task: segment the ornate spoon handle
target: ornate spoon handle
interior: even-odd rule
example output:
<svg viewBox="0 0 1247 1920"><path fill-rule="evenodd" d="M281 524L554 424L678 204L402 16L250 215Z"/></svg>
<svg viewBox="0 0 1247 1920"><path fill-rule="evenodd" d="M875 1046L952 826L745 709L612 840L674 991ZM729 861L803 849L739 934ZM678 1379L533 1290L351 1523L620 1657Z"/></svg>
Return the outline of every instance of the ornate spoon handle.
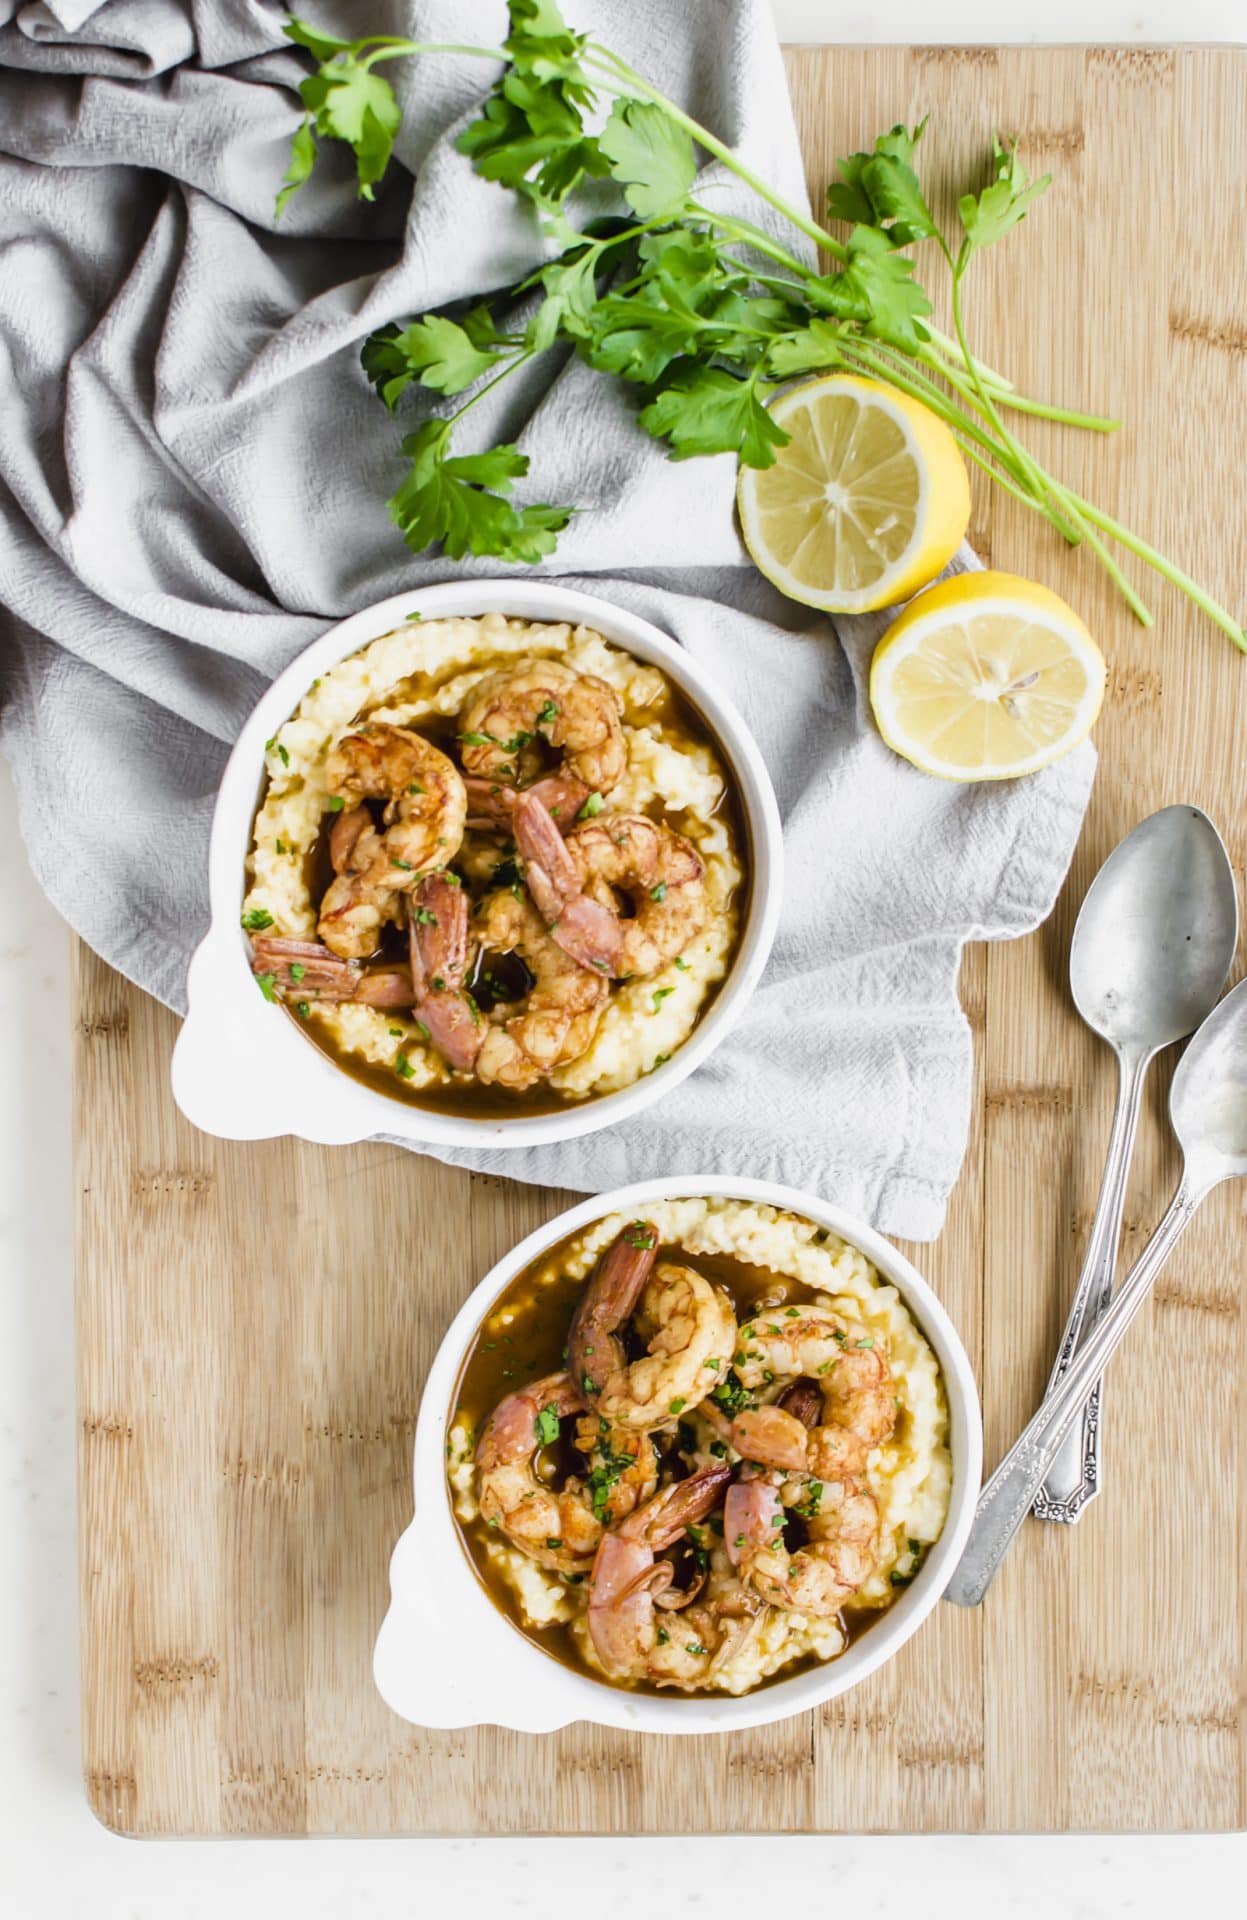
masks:
<svg viewBox="0 0 1247 1920"><path fill-rule="evenodd" d="M1058 1450L1094 1382L1126 1332L1173 1247L1209 1190L1208 1185L1193 1185L1186 1172L1154 1236L1118 1290L1115 1298L1074 1356L1061 1383L1045 1400L986 1484L980 1496L967 1546L944 1598L967 1607L981 1603Z"/></svg>
<svg viewBox="0 0 1247 1920"><path fill-rule="evenodd" d="M1086 1328L1104 1312L1112 1296L1126 1190L1145 1077L1153 1054L1121 1054L1119 1091L1103 1178L1085 1257L1057 1357L1046 1393L1050 1395L1065 1375ZM1102 1414L1102 1383L1097 1381L1077 1420L1058 1449L1033 1507L1037 1518L1071 1524L1078 1520L1086 1504L1100 1491L1099 1436Z"/></svg>

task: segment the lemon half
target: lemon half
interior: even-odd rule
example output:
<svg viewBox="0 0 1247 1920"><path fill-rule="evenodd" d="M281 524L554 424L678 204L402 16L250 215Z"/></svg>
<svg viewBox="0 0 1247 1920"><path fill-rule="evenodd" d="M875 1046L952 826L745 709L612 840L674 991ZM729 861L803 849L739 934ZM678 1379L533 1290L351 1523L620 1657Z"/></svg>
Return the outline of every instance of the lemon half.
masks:
<svg viewBox="0 0 1247 1920"><path fill-rule="evenodd" d="M787 597L833 612L861 612L892 605L911 596L943 570L963 540L971 511L967 470L952 433L938 415L899 391L856 375L834 374L791 388L772 402L771 416L791 437L769 469L742 467L737 488L743 538L756 565Z"/></svg>
<svg viewBox="0 0 1247 1920"><path fill-rule="evenodd" d="M1065 602L1045 588L1007 573L987 571L956 576L918 595L891 626L875 650L870 675L870 701L881 732L890 747L929 774L964 782L1010 778L1034 772L1058 759L1086 736L1100 711L1105 687L1106 662L1084 624Z"/></svg>

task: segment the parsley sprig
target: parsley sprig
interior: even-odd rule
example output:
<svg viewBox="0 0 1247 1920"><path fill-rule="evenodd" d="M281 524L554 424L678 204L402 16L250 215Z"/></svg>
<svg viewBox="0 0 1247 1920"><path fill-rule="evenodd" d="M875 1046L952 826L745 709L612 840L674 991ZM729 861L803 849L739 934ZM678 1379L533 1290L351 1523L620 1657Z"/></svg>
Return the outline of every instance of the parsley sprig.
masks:
<svg viewBox="0 0 1247 1920"><path fill-rule="evenodd" d="M360 195L372 199L401 126L401 106L380 64L439 52L477 55L503 69L458 144L480 174L529 202L560 255L491 300L374 332L362 350L364 370L391 410L413 383L445 399L467 395L456 410L427 419L401 442L410 469L389 502L391 515L410 547L536 563L552 553L574 507L512 500L529 462L510 442L472 453L454 452L456 427L489 391L556 344L639 390L638 424L679 459L732 451L744 465L768 467L786 438L767 406L777 384L810 371L845 369L886 383L923 402L949 425L967 458L1075 545L1087 545L1145 625L1152 619L1107 543L1131 553L1184 593L1247 652L1242 624L1156 548L1042 468L1004 416L1035 415L1085 430L1112 432L1116 421L1026 398L974 354L965 323L963 290L973 260L1019 225L1051 183L1027 178L1014 145L994 138L989 183L959 200L959 234L947 234L933 216L914 163L925 123L881 134L872 150L843 157L827 197L827 219L847 229L842 238L789 202L727 146L608 47L567 27L554 0L509 0L509 34L501 47L422 42L386 35L343 42L290 18L284 31L317 62L300 90L308 114L295 136L277 213L311 174L320 140L344 141L355 153ZM701 154L720 161L831 263L827 270L749 219L705 205L695 194ZM954 338L938 331L911 249L931 247L950 274ZM569 198L586 179L613 181L628 212L574 225Z"/></svg>

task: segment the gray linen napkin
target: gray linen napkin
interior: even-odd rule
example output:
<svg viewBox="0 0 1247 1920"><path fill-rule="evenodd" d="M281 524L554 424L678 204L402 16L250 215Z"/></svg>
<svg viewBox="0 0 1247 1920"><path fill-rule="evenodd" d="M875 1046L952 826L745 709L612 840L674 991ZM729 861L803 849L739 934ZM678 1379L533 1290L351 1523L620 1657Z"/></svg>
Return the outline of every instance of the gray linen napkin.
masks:
<svg viewBox="0 0 1247 1920"><path fill-rule="evenodd" d="M22 827L37 875L64 916L109 961L174 1007L183 1006L186 962L206 923L206 847L214 792L231 739L267 680L331 621L409 586L498 567L412 558L388 523L383 502L397 480L397 428L374 399L358 365L358 344L378 324L516 279L548 249L523 207L474 175L451 141L492 75L480 61L436 59L398 70L407 113L393 168L373 207L357 202L346 152L328 152L276 231L272 203L301 110L294 91L305 67L280 39L281 10L257 0L0 1L0 598L9 610L0 674L3 743L16 771ZM960 789L926 779L892 756L870 726L862 681L881 618L830 624L778 598L748 565L733 524L731 459L674 464L635 427L629 396L572 359L478 409L482 441L503 429L531 455L531 496L582 504L546 571L626 604L674 634L718 676L754 728L778 790L789 856L786 907L771 966L746 1018L709 1064L642 1120L564 1148L443 1156L493 1172L587 1190L661 1171L736 1170L813 1186L897 1234L934 1236L965 1145L972 1043L955 991L963 942L1023 933L1048 913L1077 836L1095 765L1087 747L1044 775L1000 788ZM779 53L764 0L566 0L575 26L596 30L799 200L803 177ZM326 30L496 40L505 28L493 0L307 0ZM732 176L707 168L700 189L726 205L747 204Z"/></svg>

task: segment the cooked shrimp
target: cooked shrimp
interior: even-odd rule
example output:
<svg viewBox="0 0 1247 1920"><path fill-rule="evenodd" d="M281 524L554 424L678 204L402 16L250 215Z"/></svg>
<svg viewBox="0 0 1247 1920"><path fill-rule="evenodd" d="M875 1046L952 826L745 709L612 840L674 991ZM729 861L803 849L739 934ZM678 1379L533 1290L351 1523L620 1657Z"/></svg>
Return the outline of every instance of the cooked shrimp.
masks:
<svg viewBox="0 0 1247 1920"><path fill-rule="evenodd" d="M367 806L361 803L338 814L329 835L329 854L335 877L322 897L317 928L334 953L346 960L366 959L376 952L383 928L401 915L403 897L400 892L379 889L367 876L384 861L383 843Z"/></svg>
<svg viewBox="0 0 1247 1920"><path fill-rule="evenodd" d="M779 1475L749 1471L729 1487L724 1507L724 1538L728 1553L744 1581L771 1605L811 1617L832 1617L866 1583L877 1561L878 1511L874 1498L851 1477L826 1481L803 1475L783 1486ZM807 1530L807 1543L791 1553L784 1539L783 1492L795 1493Z"/></svg>
<svg viewBox="0 0 1247 1920"><path fill-rule="evenodd" d="M673 1586L675 1567L657 1560L655 1554L678 1541L688 1526L704 1519L719 1502L731 1471L725 1464L717 1463L663 1490L602 1536L593 1564L588 1597L588 1632L599 1661L611 1677L641 1677L656 1647L659 1625L655 1618L655 1598Z"/></svg>
<svg viewBox="0 0 1247 1920"><path fill-rule="evenodd" d="M575 827L565 840L538 798L525 794L513 811L515 836L524 859L527 884L556 941L583 966L616 977L648 977L676 958L705 926L709 917L703 862L692 844L669 828L642 815L608 814ZM618 897L622 896L632 917L621 916Z"/></svg>
<svg viewBox="0 0 1247 1920"><path fill-rule="evenodd" d="M595 1414L580 1414L575 1442L589 1464L587 1477L570 1476L558 1491L537 1473L535 1464L540 1451L556 1437L558 1421L578 1412L582 1403L567 1373L547 1377L504 1398L488 1418L476 1450L481 1515L527 1555L547 1567L566 1573L584 1572L608 1525L624 1520L639 1504L651 1498L657 1484L657 1458L647 1435L616 1430Z"/></svg>
<svg viewBox="0 0 1247 1920"><path fill-rule="evenodd" d="M592 1404L613 1424L652 1429L699 1405L728 1370L736 1338L735 1316L728 1296L691 1268L666 1261L659 1264L646 1284L633 1325L647 1345L645 1356L613 1367Z"/></svg>
<svg viewBox="0 0 1247 1920"><path fill-rule="evenodd" d="M376 951L383 926L398 915L395 896L410 891L421 873L452 861L462 841L466 815L466 797L460 772L440 750L411 730L381 722L368 722L342 736L329 752L324 775L330 796L353 803L331 831L330 852L336 875L322 900L318 928L324 942L343 958L366 958ZM379 833L364 801L385 801Z"/></svg>
<svg viewBox="0 0 1247 1920"><path fill-rule="evenodd" d="M382 846L384 861L377 857L368 870L378 885L403 891L412 884L408 876L452 861L462 839L466 812L466 796L460 771L437 747L409 729L381 722L369 722L340 737L326 760L325 779L329 792L353 803L371 799L384 801Z"/></svg>
<svg viewBox="0 0 1247 1920"><path fill-rule="evenodd" d="M525 768L536 770L524 751L539 737L564 754L564 769L590 789L605 794L619 782L627 763L627 746L623 731L621 703L613 688L595 676L579 673L556 660L529 659L492 674L479 682L460 717L461 756L466 773L514 783Z"/></svg>
<svg viewBox="0 0 1247 1920"><path fill-rule="evenodd" d="M515 805L522 795L516 786L478 776L470 776L464 779L468 807L467 824L470 829L487 833L512 832ZM564 770L538 779L524 791L541 800L562 832L566 832L575 822L581 809L589 798L589 788Z"/></svg>
<svg viewBox="0 0 1247 1920"><path fill-rule="evenodd" d="M729 1441L742 1456L765 1466L828 1477L862 1472L870 1452L891 1434L896 1418L895 1386L883 1344L862 1325L845 1320L830 1309L812 1303L798 1310L770 1311L740 1326L736 1371L742 1385L753 1392L775 1380L809 1380L821 1395L820 1419L808 1431L802 1419L779 1404L741 1411L731 1422Z"/></svg>
<svg viewBox="0 0 1247 1920"><path fill-rule="evenodd" d="M262 979L270 975L282 999L330 1004L354 1003L385 1009L400 1009L412 1006L414 995L410 971L402 966L368 969L353 961L341 959L320 943L259 935L252 939L252 972Z"/></svg>
<svg viewBox="0 0 1247 1920"><path fill-rule="evenodd" d="M541 1379L501 1400L487 1419L476 1449L481 1517L537 1563L566 1574L586 1571L604 1533L600 1524L577 1486L557 1490L537 1475L536 1462L541 1449L556 1437L558 1421L581 1410L582 1402L566 1372Z"/></svg>
<svg viewBox="0 0 1247 1920"><path fill-rule="evenodd" d="M565 1063L578 1058L591 1044L610 989L606 980L589 974L555 944L531 904L504 889L487 896L480 906L476 926L483 950L519 954L535 983L520 1003L509 1003L496 1010L496 1017L485 1023L475 1069L480 1081L524 1091Z"/></svg>
<svg viewBox="0 0 1247 1920"><path fill-rule="evenodd" d="M438 873L423 876L412 895L409 916L409 944L414 1000L418 1022L451 1067L461 1072L473 1069L485 1034L482 1016L464 987L468 962L469 906L466 894L452 874Z"/></svg>
<svg viewBox="0 0 1247 1920"><path fill-rule="evenodd" d="M569 1373L586 1393L600 1394L612 1376L621 1373L628 1363L617 1331L630 1319L652 1270L658 1245L658 1232L652 1223L639 1219L628 1224L604 1252L577 1305L570 1324L567 1355Z"/></svg>

